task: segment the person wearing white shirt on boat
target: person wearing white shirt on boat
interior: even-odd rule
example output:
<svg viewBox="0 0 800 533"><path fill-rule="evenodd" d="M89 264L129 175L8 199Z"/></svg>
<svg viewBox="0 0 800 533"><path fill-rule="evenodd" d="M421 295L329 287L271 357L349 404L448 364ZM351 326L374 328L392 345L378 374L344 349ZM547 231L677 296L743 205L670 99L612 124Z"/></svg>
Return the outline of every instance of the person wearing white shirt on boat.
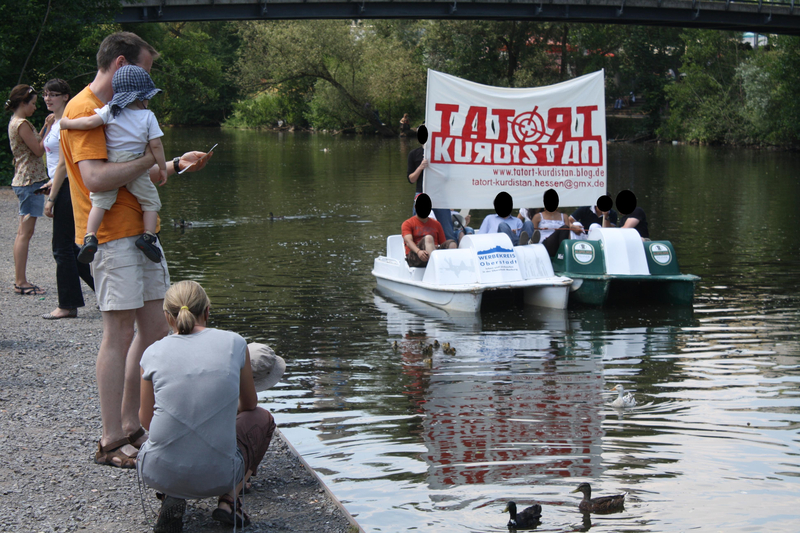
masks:
<svg viewBox="0 0 800 533"><path fill-rule="evenodd" d="M568 239L573 238L571 232L580 233L583 231L583 226L571 225L570 220L566 215L558 211L558 195L556 191L552 189L548 189L544 194L543 198L545 206L544 211L533 216L533 224L536 230L531 239L531 243L540 243L544 245L551 257L555 255L562 241Z"/></svg>
<svg viewBox="0 0 800 533"><path fill-rule="evenodd" d="M513 209L513 200L510 194L502 190L495 198L494 203L496 215L487 215L484 219L479 230L480 234L503 233L508 235L511 240L513 245L523 244L527 244L528 238L533 232L533 224L529 221L524 222L518 218L510 215Z"/></svg>

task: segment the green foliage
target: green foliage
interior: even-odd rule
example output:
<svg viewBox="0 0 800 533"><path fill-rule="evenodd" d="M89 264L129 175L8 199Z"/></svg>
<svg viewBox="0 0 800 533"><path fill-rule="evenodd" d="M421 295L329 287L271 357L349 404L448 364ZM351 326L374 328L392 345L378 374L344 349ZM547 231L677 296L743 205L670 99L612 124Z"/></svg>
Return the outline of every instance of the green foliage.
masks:
<svg viewBox="0 0 800 533"><path fill-rule="evenodd" d="M520 86L541 85L543 81L549 83L558 79L558 67L550 50L552 43L561 38L561 25L516 21L427 21L420 45L423 50L423 61L426 67L484 84L498 86Z"/></svg>
<svg viewBox="0 0 800 533"><path fill-rule="evenodd" d="M667 95L670 105L670 115L658 133L664 137L705 143L736 144L768 144L783 145L796 144L800 138L800 41L797 37L781 36L767 46L754 50L747 44L742 44L740 33L688 30L682 35L686 51L681 68L684 74L667 88Z"/></svg>
<svg viewBox="0 0 800 533"><path fill-rule="evenodd" d="M667 106L666 87L672 82L671 70L674 76L679 73L684 47L681 37L682 30L675 28L634 26L626 27L621 46L619 72L621 95L632 91L644 99L643 110L650 118L650 128L658 127L662 111Z"/></svg>
<svg viewBox="0 0 800 533"><path fill-rule="evenodd" d="M294 21L241 23L238 34L249 46L241 51L238 63L238 84L241 89L252 94L296 80L305 80L314 84L309 105L309 122L315 127L347 128L366 124L385 133L391 133L390 127L398 123L404 109L420 95L423 86L423 74L419 65L414 63L411 52L384 26L376 29L372 26L338 21ZM322 120L322 110L326 110L331 114ZM335 99L330 91L337 93Z"/></svg>
<svg viewBox="0 0 800 533"><path fill-rule="evenodd" d="M778 36L774 52L769 52L765 55L771 56L763 63L763 67L769 73L771 101L767 107L767 114L771 119L774 138L772 142L797 144L800 139L800 37L794 36Z"/></svg>
<svg viewBox="0 0 800 533"><path fill-rule="evenodd" d="M240 43L234 23L197 23L142 24L126 28L138 34L156 48L161 56L154 65L152 73L155 84L164 91L152 101L151 107L162 124L218 124L225 119L239 95L237 90L230 82L230 75Z"/></svg>
<svg viewBox="0 0 800 533"><path fill-rule="evenodd" d="M40 91L44 83L49 79L58 77L67 80L76 92L91 80L96 68L95 56L97 48L102 39L109 31L105 25L111 21L120 4L119 0L72 0L68 2L41 0L3 0L0 5L0 87L4 102L12 87L20 83L30 84ZM13 166L6 128L1 128L0 133L0 184L9 184L13 176ZM37 112L30 118L36 127L41 127L47 112L40 97Z"/></svg>
<svg viewBox="0 0 800 533"><path fill-rule="evenodd" d="M233 113L223 124L227 127L248 127L271 126L276 125L281 116L281 111L277 90L267 90L250 98L235 103Z"/></svg>
<svg viewBox="0 0 800 533"><path fill-rule="evenodd" d="M308 127L308 121L306 117L309 113L309 95L314 86L303 80L293 80L270 89L265 90L251 98L235 102L233 114L223 125L227 127L271 127L278 126L280 120L287 126Z"/></svg>

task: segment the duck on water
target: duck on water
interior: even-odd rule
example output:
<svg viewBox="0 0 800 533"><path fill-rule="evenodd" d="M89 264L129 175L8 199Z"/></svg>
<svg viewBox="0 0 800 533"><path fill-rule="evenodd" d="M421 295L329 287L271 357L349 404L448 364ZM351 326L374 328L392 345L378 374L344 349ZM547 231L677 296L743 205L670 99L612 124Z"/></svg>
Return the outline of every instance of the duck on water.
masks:
<svg viewBox="0 0 800 533"><path fill-rule="evenodd" d="M583 492L583 499L579 505L579 510L584 513L593 513L600 514L617 512L623 510L627 493L623 493L618 495L591 498L591 487L589 483L583 482L571 493Z"/></svg>
<svg viewBox="0 0 800 533"><path fill-rule="evenodd" d="M535 504L525 509L519 513L517 513L517 507L515 501L509 501L503 512L508 512L510 515L510 519L507 525L510 529L528 529L536 526L541 523L542 507L540 504Z"/></svg>

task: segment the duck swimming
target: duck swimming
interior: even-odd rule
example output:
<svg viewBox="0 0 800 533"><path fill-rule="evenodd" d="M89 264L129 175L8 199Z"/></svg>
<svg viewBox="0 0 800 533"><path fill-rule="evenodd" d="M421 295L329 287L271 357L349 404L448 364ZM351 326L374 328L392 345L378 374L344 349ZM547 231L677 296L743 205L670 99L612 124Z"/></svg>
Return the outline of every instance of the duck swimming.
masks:
<svg viewBox="0 0 800 533"><path fill-rule="evenodd" d="M531 528L537 526L540 522L542 512L542 508L540 504L535 504L525 509L518 514L515 502L509 501L503 512L509 512L510 516L510 519L507 525L509 528L522 529Z"/></svg>
<svg viewBox="0 0 800 533"><path fill-rule="evenodd" d="M625 393L623 385L619 384L610 390L618 392L618 396L612 403L611 401L611 406L617 408L630 408L636 406L637 404L636 400L630 392L626 394Z"/></svg>
<svg viewBox="0 0 800 533"><path fill-rule="evenodd" d="M624 508L624 501L627 493L611 496L607 496L595 498L591 498L591 484L583 482L574 490L570 493L583 492L583 499L579 505L579 511L586 513L596 513L600 514L617 512Z"/></svg>
<svg viewBox="0 0 800 533"><path fill-rule="evenodd" d="M285 218L284 216L275 216L274 217L273 212L269 212L269 219L272 220L281 220Z"/></svg>
<svg viewBox="0 0 800 533"><path fill-rule="evenodd" d="M185 219L182 219L178 220L174 220L173 223L174 227L181 228L182 228L192 227L192 222L184 220Z"/></svg>

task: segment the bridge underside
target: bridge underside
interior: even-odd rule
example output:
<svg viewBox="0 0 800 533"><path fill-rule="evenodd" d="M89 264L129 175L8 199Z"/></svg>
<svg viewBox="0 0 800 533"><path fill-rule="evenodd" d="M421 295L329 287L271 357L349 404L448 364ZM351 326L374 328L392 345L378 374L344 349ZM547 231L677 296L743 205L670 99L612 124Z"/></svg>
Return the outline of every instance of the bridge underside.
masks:
<svg viewBox="0 0 800 533"><path fill-rule="evenodd" d="M344 2L320 0L310 2L299 0L294 1L178 0L146 0L136 5L126 5L117 19L117 23L242 20L318 19L387 19L514 20L585 23L653 25L800 35L800 14L794 10L794 1L779 3L763 3L758 1L636 0L553 0L545 3L510 1L486 1L430 0L426 2L378 0Z"/></svg>

